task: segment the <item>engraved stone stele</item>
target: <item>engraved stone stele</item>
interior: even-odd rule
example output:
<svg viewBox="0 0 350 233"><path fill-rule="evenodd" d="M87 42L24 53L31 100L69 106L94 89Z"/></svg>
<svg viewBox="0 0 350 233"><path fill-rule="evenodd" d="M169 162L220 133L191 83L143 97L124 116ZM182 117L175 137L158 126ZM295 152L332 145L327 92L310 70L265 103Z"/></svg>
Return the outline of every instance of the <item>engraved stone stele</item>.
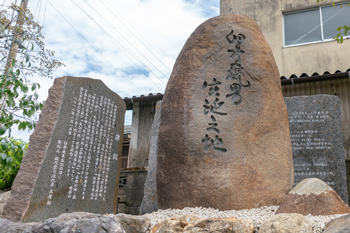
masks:
<svg viewBox="0 0 350 233"><path fill-rule="evenodd" d="M343 143L342 126L341 118L340 101L337 96L327 95L315 95L311 96L306 96L288 97L284 98L288 111L290 133L292 144L294 167L294 185L307 178L315 177L322 180L335 190L345 203L348 203L347 182L346 178L345 151Z"/></svg>
<svg viewBox="0 0 350 233"><path fill-rule="evenodd" d="M343 214L350 213L350 208L331 187L321 180L317 178L309 178L302 181L296 186L293 188L282 202L275 214L288 213L297 213L301 214L306 215L310 214L314 216L323 215L328 215Z"/></svg>
<svg viewBox="0 0 350 233"><path fill-rule="evenodd" d="M144 196L141 204L140 211L141 215L158 211L157 195L156 180L157 153L158 143L158 137L160 121L161 111L161 105L162 101L158 101L156 107L156 111L152 127L151 138L149 157L147 177L144 186Z"/></svg>
<svg viewBox="0 0 350 233"><path fill-rule="evenodd" d="M108 88L102 81L88 78L68 77L56 78L54 84L49 91L49 95L34 132L30 137L29 147L23 158L21 166L12 187L10 199L6 202L2 216L12 221L35 222L58 216L64 213L74 212L109 213L116 213L117 206L119 177L121 166L121 159L122 139L124 125L125 103L119 96Z"/></svg>
<svg viewBox="0 0 350 233"><path fill-rule="evenodd" d="M210 19L202 24L195 30L187 41L177 59L163 98L157 157L157 195L159 209L192 207L199 206L216 208L221 210L238 209L246 209L264 206L278 205L293 187L293 163L287 111L282 95L279 74L272 52L257 24L251 17L240 15L226 15Z"/></svg>

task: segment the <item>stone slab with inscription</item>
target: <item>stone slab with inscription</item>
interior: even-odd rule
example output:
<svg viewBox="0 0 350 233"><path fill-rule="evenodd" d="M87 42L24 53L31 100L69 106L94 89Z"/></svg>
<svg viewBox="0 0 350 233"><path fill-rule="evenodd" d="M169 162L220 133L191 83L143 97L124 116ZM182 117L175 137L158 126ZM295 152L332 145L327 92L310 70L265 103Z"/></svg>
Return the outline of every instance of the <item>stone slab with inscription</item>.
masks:
<svg viewBox="0 0 350 233"><path fill-rule="evenodd" d="M12 187L10 199L6 202L3 213L3 217L13 221L31 222L40 221L71 212L116 213L117 205L119 177L121 166L121 160L122 138L124 125L125 103L117 94L112 91L100 80L67 76L55 79L54 84L49 91L49 95L34 132L30 137L29 147L23 158L21 166Z"/></svg>
<svg viewBox="0 0 350 233"><path fill-rule="evenodd" d="M315 95L311 96L284 97L287 106L289 118L290 133L292 144L294 167L294 186L304 179L314 177L322 180L337 192L344 202L348 204L347 183L346 178L345 155L345 150L343 144L342 128L340 102L338 96L326 95Z"/></svg>
<svg viewBox="0 0 350 233"><path fill-rule="evenodd" d="M199 206L216 208L221 210L244 209L265 206L278 205L292 188L294 182L292 152L289 131L287 110L283 99L279 73L271 50L256 22L250 16L236 15L226 15L209 19L198 27L187 41L177 59L163 97L157 156L157 195L159 209L192 207Z"/></svg>

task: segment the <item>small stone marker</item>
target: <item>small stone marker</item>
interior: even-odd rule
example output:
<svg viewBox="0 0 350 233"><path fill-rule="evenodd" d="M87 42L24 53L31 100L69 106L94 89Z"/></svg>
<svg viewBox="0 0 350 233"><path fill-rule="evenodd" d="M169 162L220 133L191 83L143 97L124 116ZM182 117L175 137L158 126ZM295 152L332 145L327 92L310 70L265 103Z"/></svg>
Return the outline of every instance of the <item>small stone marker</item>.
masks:
<svg viewBox="0 0 350 233"><path fill-rule="evenodd" d="M3 217L12 221L35 222L58 216L64 213L73 212L108 213L116 213L117 205L119 177L121 166L121 154L123 129L124 125L125 103L118 95L106 87L102 81L88 78L62 77L55 80L49 91L49 95L34 132L30 137L30 142L27 152L22 161L21 167L12 187L10 199L6 203L4 208Z"/></svg>
<svg viewBox="0 0 350 233"><path fill-rule="evenodd" d="M282 95L279 73L271 50L257 24L251 17L240 15L226 15L210 19L199 26L187 41L177 59L163 98L157 157L157 196L159 209L193 207L199 206L216 208L221 210L244 209L265 206L278 205L293 187L293 163L287 111Z"/></svg>
<svg viewBox="0 0 350 233"><path fill-rule="evenodd" d="M343 214L350 213L350 208L331 187L321 180L317 178L309 178L304 180L299 183L293 188L282 202L275 214L286 213L297 213L301 214L306 215L310 214L314 216L323 215L328 215Z"/></svg>
<svg viewBox="0 0 350 233"><path fill-rule="evenodd" d="M345 203L348 203L347 184L346 178L345 155L342 132L340 102L338 96L324 95L315 95L311 96L306 96L288 97L284 98L287 106L289 117L290 134L292 143L294 166L294 186L304 179L313 177L321 179L328 185L335 190Z"/></svg>
<svg viewBox="0 0 350 233"><path fill-rule="evenodd" d="M140 211L141 215L158 211L157 195L156 176L157 157L158 141L158 137L160 121L161 111L161 105L162 101L158 101L156 107L156 111L152 127L151 138L149 157L148 170L146 180L144 186L144 196L141 204Z"/></svg>

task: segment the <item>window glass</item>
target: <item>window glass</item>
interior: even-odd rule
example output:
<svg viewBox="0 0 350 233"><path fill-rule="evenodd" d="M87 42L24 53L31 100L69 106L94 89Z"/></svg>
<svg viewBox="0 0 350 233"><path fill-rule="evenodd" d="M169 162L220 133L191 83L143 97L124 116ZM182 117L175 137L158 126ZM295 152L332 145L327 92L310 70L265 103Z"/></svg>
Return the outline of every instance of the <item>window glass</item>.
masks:
<svg viewBox="0 0 350 233"><path fill-rule="evenodd" d="M350 25L350 8L346 3L342 5L336 5L335 7L331 6L327 7L322 7L321 9L322 13L323 31L324 35L324 39L330 39L334 37L339 33L336 29L339 27L346 25Z"/></svg>
<svg viewBox="0 0 350 233"><path fill-rule="evenodd" d="M305 43L322 40L321 33L320 21L320 17L319 10L315 9L316 10L306 11L290 14L286 14L284 17L285 42L285 45L289 45Z"/></svg>

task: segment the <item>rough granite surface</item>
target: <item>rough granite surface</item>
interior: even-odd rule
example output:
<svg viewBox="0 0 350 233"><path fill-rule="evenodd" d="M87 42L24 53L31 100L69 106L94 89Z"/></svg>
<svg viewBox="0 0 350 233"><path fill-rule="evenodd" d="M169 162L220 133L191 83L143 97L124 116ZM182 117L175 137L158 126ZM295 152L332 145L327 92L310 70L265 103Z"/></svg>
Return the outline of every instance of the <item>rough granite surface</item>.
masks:
<svg viewBox="0 0 350 233"><path fill-rule="evenodd" d="M306 178L317 178L322 180L339 194L343 201L348 204L348 198L346 172L345 158L346 154L343 141L340 102L339 97L330 95L313 95L311 96L304 96L286 97L284 98L288 111L289 123L293 154L294 170L294 186Z"/></svg>
<svg viewBox="0 0 350 233"><path fill-rule="evenodd" d="M297 186L293 188L282 202L276 214L287 213L298 213L304 215L310 214L316 216L321 215L325 215L346 214L350 213L350 209L348 205L344 202L336 192L324 182L317 178L309 178L300 182Z"/></svg>
<svg viewBox="0 0 350 233"><path fill-rule="evenodd" d="M28 149L22 161L21 167L12 186L11 196L4 206L3 217L16 222L20 221L25 222L39 221L58 216L63 213L80 212L103 213L116 213L118 196L119 175L121 167L121 160L122 138L124 125L125 103L117 94L112 91L100 80L68 76L55 79L54 84L49 91L49 95L34 132L31 136Z"/></svg>
<svg viewBox="0 0 350 233"><path fill-rule="evenodd" d="M199 206L217 208L221 210L257 208L263 206L278 205L292 188L294 182L292 154L287 111L282 95L279 73L271 50L256 22L251 17L240 15L227 15L213 18L206 21L195 30L187 41L178 57L164 94L159 134L157 161L157 196L159 209L192 207Z"/></svg>
<svg viewBox="0 0 350 233"><path fill-rule="evenodd" d="M156 111L152 127L151 137L150 150L149 155L148 170L146 179L144 187L144 196L140 208L140 214L142 215L146 213L150 213L158 210L157 195L156 177L157 157L158 142L159 124L160 126L161 107L162 101L158 101L156 107Z"/></svg>

